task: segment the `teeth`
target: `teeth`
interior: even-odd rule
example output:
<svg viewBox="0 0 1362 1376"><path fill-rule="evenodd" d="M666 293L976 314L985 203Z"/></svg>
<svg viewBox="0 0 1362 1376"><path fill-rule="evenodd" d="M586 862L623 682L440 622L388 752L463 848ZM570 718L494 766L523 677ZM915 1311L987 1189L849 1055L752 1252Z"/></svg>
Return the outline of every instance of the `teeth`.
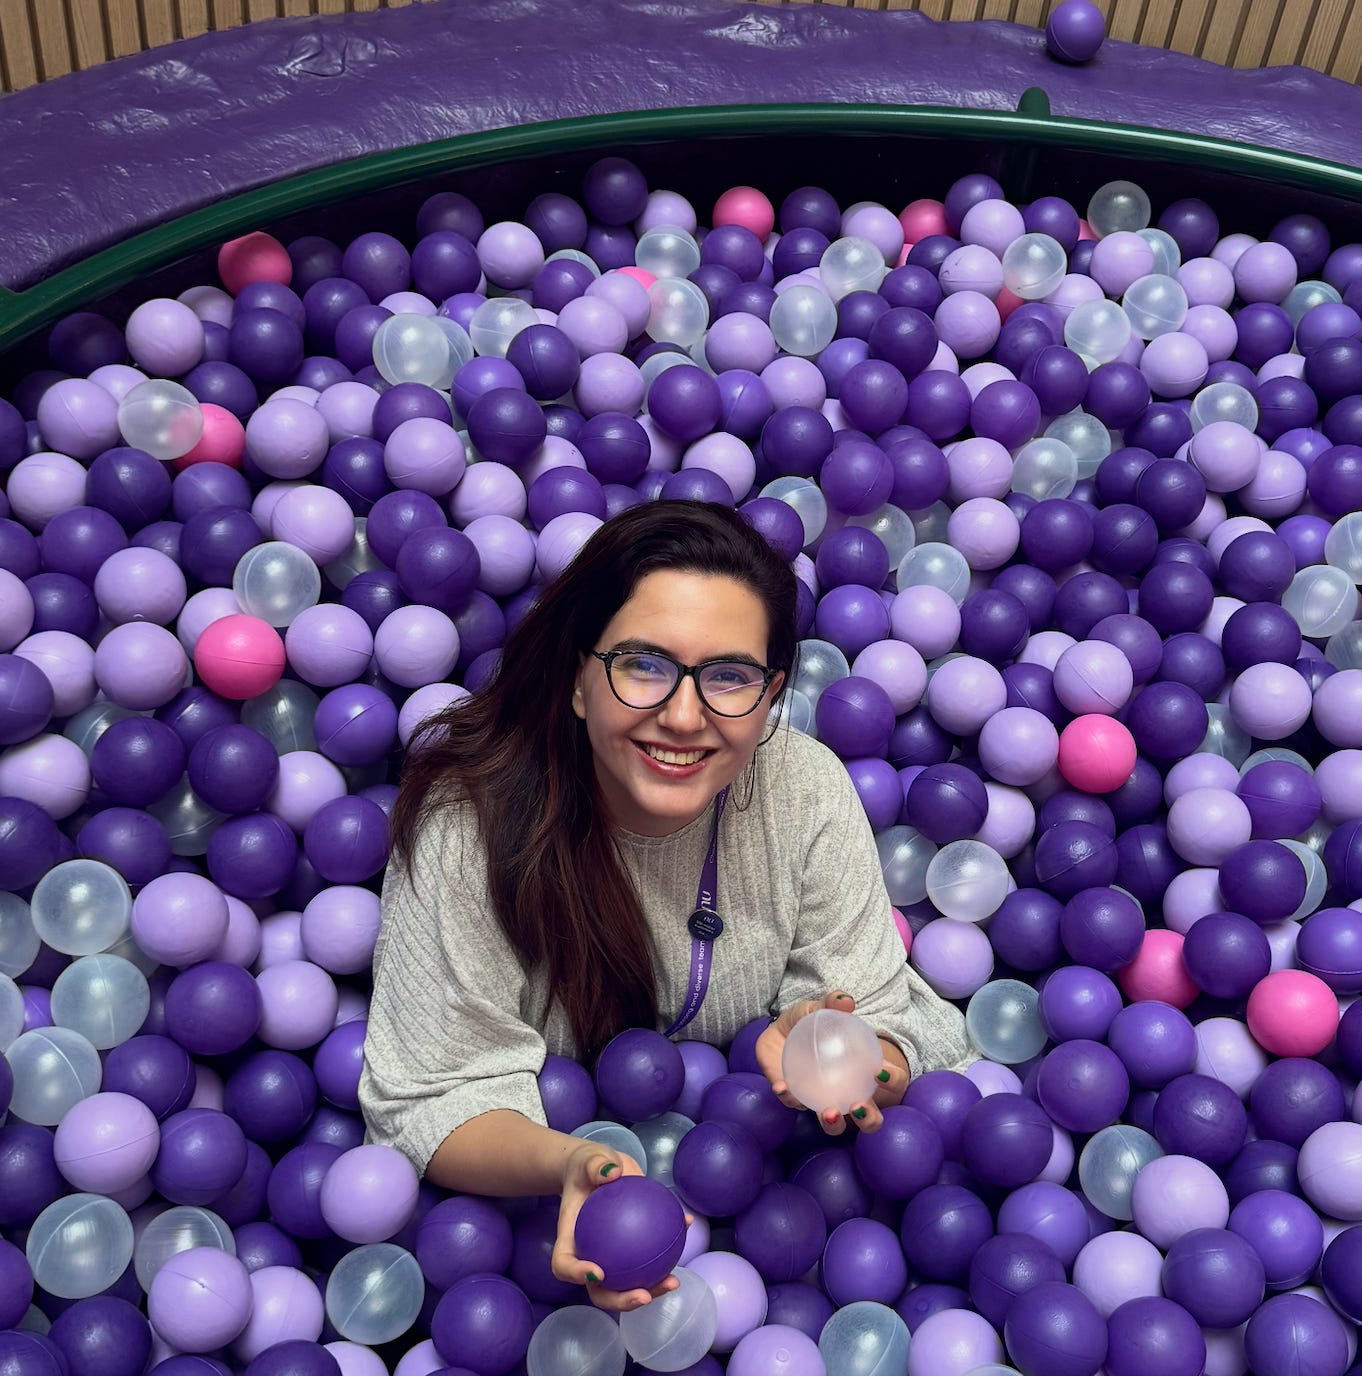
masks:
<svg viewBox="0 0 1362 1376"><path fill-rule="evenodd" d="M686 751L682 752L668 750L646 744L641 747L649 756L661 762L673 765L689 765L700 761L708 752L701 750Z"/></svg>

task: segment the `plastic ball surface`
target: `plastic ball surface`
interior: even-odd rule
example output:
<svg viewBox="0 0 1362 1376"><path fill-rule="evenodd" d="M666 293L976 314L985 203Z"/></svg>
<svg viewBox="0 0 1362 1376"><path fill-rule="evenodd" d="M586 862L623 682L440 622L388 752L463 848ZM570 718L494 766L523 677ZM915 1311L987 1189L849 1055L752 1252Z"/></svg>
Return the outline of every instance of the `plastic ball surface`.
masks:
<svg viewBox="0 0 1362 1376"><path fill-rule="evenodd" d="M699 1361L713 1347L718 1329L718 1309L714 1293L702 1277L685 1266L674 1271L679 1284L677 1289L656 1297L647 1305L624 1313L620 1316L619 1331L629 1356L649 1369L661 1372L682 1371Z"/></svg>
<svg viewBox="0 0 1362 1376"><path fill-rule="evenodd" d="M421 1269L413 1253L391 1243L360 1245L344 1255L332 1270L326 1285L325 1302L327 1315L337 1332L346 1340L375 1347L399 1337L410 1328L419 1313L424 1297L424 1282Z"/></svg>
<svg viewBox="0 0 1362 1376"><path fill-rule="evenodd" d="M816 1111L832 1108L843 1114L849 1112L853 1105L874 1096L875 1077L883 1065L883 1050L872 1028L855 1015L828 1009L819 1009L799 1020L787 1037L782 1055L782 1074L794 1098Z"/></svg>
<svg viewBox="0 0 1362 1376"><path fill-rule="evenodd" d="M576 1221L576 1255L592 1261L604 1270L604 1282L613 1290L650 1289L670 1274L680 1258L687 1238L684 1212L670 1189L646 1177L623 1177L599 1187L585 1201Z"/></svg>
<svg viewBox="0 0 1362 1376"><path fill-rule="evenodd" d="M824 1326L818 1340L819 1350L829 1371L845 1372L847 1376L884 1376L907 1370L911 1339L907 1325L893 1309L873 1301L858 1301L836 1310Z"/></svg>

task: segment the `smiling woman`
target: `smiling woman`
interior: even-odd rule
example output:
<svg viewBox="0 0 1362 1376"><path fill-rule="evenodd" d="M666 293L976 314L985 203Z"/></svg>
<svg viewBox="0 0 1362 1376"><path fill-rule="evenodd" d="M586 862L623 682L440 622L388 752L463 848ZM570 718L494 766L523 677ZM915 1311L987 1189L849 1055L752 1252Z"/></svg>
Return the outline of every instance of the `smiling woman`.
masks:
<svg viewBox="0 0 1362 1376"><path fill-rule="evenodd" d="M824 1005L859 1012L879 1034L885 1058L875 1098L849 1110L863 1132L877 1129L883 1107L901 1100L910 1073L969 1060L960 1013L937 998L904 963L868 822L842 763L821 744L770 719L794 667L796 588L790 565L731 507L660 500L623 513L603 525L509 636L494 680L429 723L411 747L393 820L394 858L386 880L360 1099L372 1137L402 1149L434 1183L471 1193L563 1195L555 1270L564 1280L592 1281L572 1250L572 1220L603 1169L639 1173L630 1158L548 1129L535 1078L548 1053L591 1058L617 1033L636 1026L725 1045L752 1018L770 1017L756 1054L778 1094L783 1039L799 1019ZM617 1293L595 1284L592 1299L618 1309L646 1302L647 1292ZM826 1132L842 1132L847 1119L834 1110L819 1117Z"/></svg>

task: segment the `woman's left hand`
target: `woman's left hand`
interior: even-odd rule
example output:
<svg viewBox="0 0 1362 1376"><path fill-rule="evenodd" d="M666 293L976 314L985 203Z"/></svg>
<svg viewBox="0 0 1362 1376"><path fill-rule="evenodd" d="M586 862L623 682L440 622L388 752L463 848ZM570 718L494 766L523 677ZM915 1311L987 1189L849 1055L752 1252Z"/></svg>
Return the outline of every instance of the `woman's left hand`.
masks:
<svg viewBox="0 0 1362 1376"><path fill-rule="evenodd" d="M845 1116L834 1108L827 1108L817 1113L820 1128L830 1137L844 1133L849 1119L863 1132L874 1132L883 1124L882 1109L900 1103L906 1091L909 1077L905 1061L897 1048L881 1040L885 1060L877 1076L879 1085L872 1098L853 1105ZM787 1036L801 1018L821 1009L850 1013L855 1011L855 1000L845 992L837 991L820 1000L804 1000L785 1009L757 1040L755 1055L774 1092L789 1107L800 1109L806 1107L791 1095L782 1073L782 1055Z"/></svg>

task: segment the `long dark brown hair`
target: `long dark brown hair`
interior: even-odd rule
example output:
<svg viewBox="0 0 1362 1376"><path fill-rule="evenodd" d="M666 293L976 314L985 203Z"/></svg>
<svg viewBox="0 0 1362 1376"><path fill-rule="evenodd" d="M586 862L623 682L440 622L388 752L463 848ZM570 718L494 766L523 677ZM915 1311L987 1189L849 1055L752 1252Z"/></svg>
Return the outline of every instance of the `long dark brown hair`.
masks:
<svg viewBox="0 0 1362 1376"><path fill-rule="evenodd" d="M669 570L732 578L754 591L766 608L769 630L766 665L790 675L796 648L796 579L789 566L735 510L721 505L688 501L654 501L628 510L600 526L561 576L544 590L504 643L498 672L486 686L425 722L410 744L392 817L393 855L409 866L416 833L430 815L456 798L472 801L487 855L489 888L498 921L526 969L547 970L549 1003L562 1006L582 1054L591 1055L627 1027L656 1025L657 997L641 902L617 850L598 790L587 731L570 705L577 674L605 627L647 574Z"/></svg>

